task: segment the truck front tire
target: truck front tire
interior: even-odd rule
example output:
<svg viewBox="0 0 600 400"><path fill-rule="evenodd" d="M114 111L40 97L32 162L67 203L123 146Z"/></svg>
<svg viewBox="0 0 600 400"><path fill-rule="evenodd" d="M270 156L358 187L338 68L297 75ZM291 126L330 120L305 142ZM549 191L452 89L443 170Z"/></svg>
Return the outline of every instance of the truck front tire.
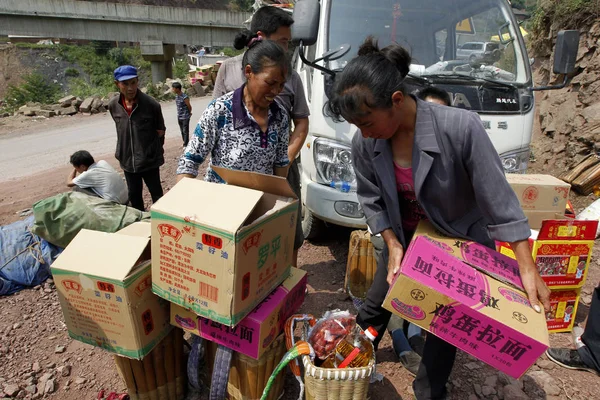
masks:
<svg viewBox="0 0 600 400"><path fill-rule="evenodd" d="M316 217L304 204L303 209L303 214L302 227L305 240L313 240L319 238L322 234L326 227L324 222Z"/></svg>

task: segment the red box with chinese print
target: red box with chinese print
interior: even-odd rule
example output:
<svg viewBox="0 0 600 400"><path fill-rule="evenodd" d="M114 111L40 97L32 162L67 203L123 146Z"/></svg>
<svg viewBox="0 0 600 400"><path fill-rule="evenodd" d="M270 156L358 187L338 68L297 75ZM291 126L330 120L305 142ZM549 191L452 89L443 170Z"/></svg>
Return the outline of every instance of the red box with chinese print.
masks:
<svg viewBox="0 0 600 400"><path fill-rule="evenodd" d="M591 259L598 221L584 221L567 219L565 220L549 220L543 221L540 231L529 240L532 250L532 254L541 276L551 289L573 289L582 287L585 282ZM497 242L498 251L514 259L514 254L507 243Z"/></svg>
<svg viewBox="0 0 600 400"><path fill-rule="evenodd" d="M550 301L551 306L550 311L546 312L546 319L549 332L555 333L572 331L574 324L580 297L580 289L573 289L569 290L551 290Z"/></svg>

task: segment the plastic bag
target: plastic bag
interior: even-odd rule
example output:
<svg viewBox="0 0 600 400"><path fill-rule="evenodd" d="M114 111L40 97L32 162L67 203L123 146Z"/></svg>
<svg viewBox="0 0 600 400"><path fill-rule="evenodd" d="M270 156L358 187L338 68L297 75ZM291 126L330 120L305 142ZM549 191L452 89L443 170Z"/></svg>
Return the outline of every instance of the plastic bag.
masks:
<svg viewBox="0 0 600 400"><path fill-rule="evenodd" d="M308 336L308 341L315 351L316 356L323 361L333 352L339 341L352 332L356 323L355 316L346 311L335 310L326 312L324 315L311 329Z"/></svg>
<svg viewBox="0 0 600 400"><path fill-rule="evenodd" d="M593 220L600 221L600 199L598 199L587 207L577 216L576 220ZM596 238L600 237L600 225L599 223L596 233Z"/></svg>
<svg viewBox="0 0 600 400"><path fill-rule="evenodd" d="M33 232L52 244L65 248L81 229L87 229L113 233L133 223L150 217L150 213L142 212L136 209L82 193L74 192L67 192L40 201L33 206L35 221Z"/></svg>

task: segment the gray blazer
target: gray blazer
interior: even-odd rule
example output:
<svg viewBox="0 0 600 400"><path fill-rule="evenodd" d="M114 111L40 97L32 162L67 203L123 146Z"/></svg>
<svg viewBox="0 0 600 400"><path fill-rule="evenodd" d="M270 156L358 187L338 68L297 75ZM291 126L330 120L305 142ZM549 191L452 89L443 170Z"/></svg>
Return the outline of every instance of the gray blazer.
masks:
<svg viewBox="0 0 600 400"><path fill-rule="evenodd" d="M494 240L512 242L527 239L530 235L530 228L516 196L506 179L500 159L485 130L478 115L469 111L417 100L417 112L412 160L413 177L416 197L429 219L439 230L448 235L474 241L494 249ZM357 193L371 231L374 235L390 227L406 249L394 170L392 149L389 140L365 138L358 131L352 141L352 156L357 179Z"/></svg>

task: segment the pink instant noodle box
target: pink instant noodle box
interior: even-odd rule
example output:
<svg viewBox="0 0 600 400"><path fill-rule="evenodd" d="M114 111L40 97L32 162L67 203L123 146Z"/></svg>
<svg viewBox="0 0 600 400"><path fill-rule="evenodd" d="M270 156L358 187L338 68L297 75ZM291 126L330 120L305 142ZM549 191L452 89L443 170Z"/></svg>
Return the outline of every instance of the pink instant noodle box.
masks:
<svg viewBox="0 0 600 400"><path fill-rule="evenodd" d="M384 308L417 325L514 378L521 377L549 346L545 315L532 309L525 293L513 285L495 278L483 272L488 266L485 262L477 264L478 269L469 264L476 264L477 260L473 259L468 263L463 258L462 252L453 255L443 242L438 242L430 236L416 234L407 250L399 274L390 289L383 304ZM497 257L497 252L486 248L487 255Z"/></svg>
<svg viewBox="0 0 600 400"><path fill-rule="evenodd" d="M413 237L423 236L429 239L438 246L448 253L453 255L475 268L480 270L498 280L511 285L522 290L523 288L518 265L514 258L496 251L478 243L458 238L452 238L444 235L440 232L428 221L422 221L418 226Z"/></svg>
<svg viewBox="0 0 600 400"><path fill-rule="evenodd" d="M171 303L171 324L203 338L225 346L258 360L268 347L283 331L286 320L299 309L303 302L305 297L307 278L305 271L292 267L288 278L278 287L245 318L232 328L199 316L192 311Z"/></svg>

